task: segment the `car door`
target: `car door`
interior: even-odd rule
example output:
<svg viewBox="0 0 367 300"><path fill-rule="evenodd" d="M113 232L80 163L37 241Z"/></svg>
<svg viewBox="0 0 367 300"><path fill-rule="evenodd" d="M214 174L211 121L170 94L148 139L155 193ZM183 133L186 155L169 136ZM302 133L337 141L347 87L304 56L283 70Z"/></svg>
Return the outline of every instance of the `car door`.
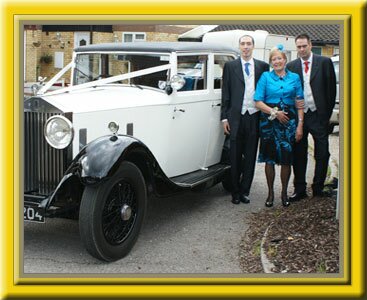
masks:
<svg viewBox="0 0 367 300"><path fill-rule="evenodd" d="M169 173L171 177L181 175L205 168L205 161L209 132L209 120L211 116L210 110L212 104L211 100L212 96L208 88L207 68L208 66L208 54L186 54L177 56L177 73L185 78L186 83L181 90L173 92L171 106L171 119L170 134L171 148L169 152Z"/></svg>
<svg viewBox="0 0 367 300"><path fill-rule="evenodd" d="M213 54L213 63L210 64L209 71L209 85L212 92L212 99L211 104L209 110L209 116L208 121L209 133L205 161L204 165L208 167L217 163L220 162L223 146L224 140L225 138L221 120L220 121L221 107L221 95L222 77L224 64L229 61L235 59L235 55L219 54Z"/></svg>

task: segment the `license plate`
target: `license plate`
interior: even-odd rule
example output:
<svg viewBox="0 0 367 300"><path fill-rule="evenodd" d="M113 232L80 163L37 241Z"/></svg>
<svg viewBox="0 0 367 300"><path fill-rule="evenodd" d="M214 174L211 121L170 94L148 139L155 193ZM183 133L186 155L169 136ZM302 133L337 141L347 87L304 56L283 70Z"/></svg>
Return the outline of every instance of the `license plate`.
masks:
<svg viewBox="0 0 367 300"><path fill-rule="evenodd" d="M28 221L39 222L45 222L45 210L46 209L37 207L31 206L24 206L24 220Z"/></svg>

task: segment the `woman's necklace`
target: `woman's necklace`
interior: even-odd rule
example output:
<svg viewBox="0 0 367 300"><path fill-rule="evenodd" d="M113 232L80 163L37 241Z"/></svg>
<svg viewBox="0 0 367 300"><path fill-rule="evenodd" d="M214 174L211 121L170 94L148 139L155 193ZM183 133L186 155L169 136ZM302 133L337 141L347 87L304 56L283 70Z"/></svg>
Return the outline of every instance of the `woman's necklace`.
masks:
<svg viewBox="0 0 367 300"><path fill-rule="evenodd" d="M284 71L282 71L280 72L279 73L277 72L275 73L281 78L283 78L286 74L286 72Z"/></svg>

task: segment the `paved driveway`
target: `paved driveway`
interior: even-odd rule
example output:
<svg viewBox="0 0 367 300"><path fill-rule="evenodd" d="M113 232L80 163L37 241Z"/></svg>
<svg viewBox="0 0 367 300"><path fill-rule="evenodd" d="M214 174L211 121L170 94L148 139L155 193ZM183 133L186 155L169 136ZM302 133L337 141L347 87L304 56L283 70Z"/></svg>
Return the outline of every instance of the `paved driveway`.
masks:
<svg viewBox="0 0 367 300"><path fill-rule="evenodd" d="M24 223L24 273L95 273L100 274L117 273L121 276L140 273L200 274L229 273L240 275L241 271L239 265L238 256L241 239L247 229L246 219L251 213L263 208L267 192L263 165L257 164L250 204L233 205L230 201L230 196L218 185L202 193L191 193L162 199L154 198L150 199L148 212L145 223L135 246L129 255L123 259L112 263L103 263L90 256L82 246L79 236L77 221L62 219L48 219L46 224ZM331 137L330 147L333 159L338 161L338 134L334 133ZM279 167L276 174L275 189L276 197L280 195ZM312 159L310 161L308 177L309 183L313 175ZM290 182L289 194L294 190ZM279 196L274 204L280 205Z"/></svg>
<svg viewBox="0 0 367 300"><path fill-rule="evenodd" d="M84 249L80 241L77 221L61 219L47 219L47 227L43 224L25 223L24 230L25 236L24 249L24 273L118 273L122 274L135 273L240 273L238 259L239 243L246 227L245 220L248 214L262 206L262 202L254 201L249 205L233 205L230 201L230 197L219 185L207 191L200 193L189 193L179 196L161 199L155 198L151 199L145 224L135 246L129 255L123 259L113 263L103 263L90 256Z"/></svg>

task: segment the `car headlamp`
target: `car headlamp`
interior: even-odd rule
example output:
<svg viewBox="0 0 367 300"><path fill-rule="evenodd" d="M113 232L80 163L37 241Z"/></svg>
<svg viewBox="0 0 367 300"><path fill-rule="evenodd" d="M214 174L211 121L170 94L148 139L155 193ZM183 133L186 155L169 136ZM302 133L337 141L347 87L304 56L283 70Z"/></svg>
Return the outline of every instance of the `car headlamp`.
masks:
<svg viewBox="0 0 367 300"><path fill-rule="evenodd" d="M44 127L44 134L47 141L51 146L57 149L63 149L67 147L71 142L73 138L74 134L72 123L68 119L60 115L56 115L58 116L53 116L48 119Z"/></svg>

